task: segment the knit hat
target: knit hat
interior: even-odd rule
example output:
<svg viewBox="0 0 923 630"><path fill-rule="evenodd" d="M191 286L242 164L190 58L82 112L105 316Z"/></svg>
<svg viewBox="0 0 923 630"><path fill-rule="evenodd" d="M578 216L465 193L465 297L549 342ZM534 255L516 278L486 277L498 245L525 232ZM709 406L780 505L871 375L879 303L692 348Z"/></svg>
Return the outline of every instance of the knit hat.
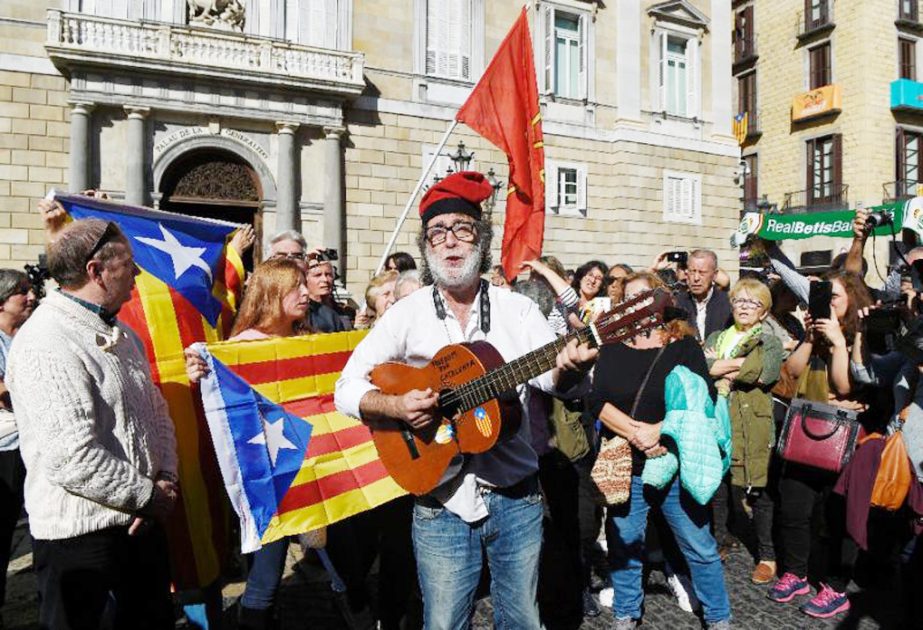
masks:
<svg viewBox="0 0 923 630"><path fill-rule="evenodd" d="M481 203L492 195L494 190L483 174L473 171L462 171L448 176L429 188L420 202L420 216L424 226L432 218L441 214L456 213L466 214L477 220L481 218Z"/></svg>

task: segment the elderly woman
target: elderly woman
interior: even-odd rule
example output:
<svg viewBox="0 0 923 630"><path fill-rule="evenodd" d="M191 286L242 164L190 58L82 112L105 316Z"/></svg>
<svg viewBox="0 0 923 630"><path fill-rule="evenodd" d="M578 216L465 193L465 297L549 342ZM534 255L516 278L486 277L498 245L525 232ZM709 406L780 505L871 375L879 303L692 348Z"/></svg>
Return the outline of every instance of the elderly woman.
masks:
<svg viewBox="0 0 923 630"><path fill-rule="evenodd" d="M394 292L396 282L400 273L392 269L381 273L371 279L366 289L365 295L366 307L357 317L355 323L356 329L371 328L374 324L395 301Z"/></svg>
<svg viewBox="0 0 923 630"><path fill-rule="evenodd" d="M764 323L773 305L769 288L756 278L745 278L738 281L729 292L734 324L725 330L712 333L706 340L704 347L710 373L715 380L719 395L728 398L733 439L729 494L726 483L722 485L714 500L713 506L719 543L727 534L725 526L728 508L728 493L738 522L746 522L747 516L742 509L745 502L751 505L758 552L758 563L751 576L753 583L766 584L776 577L776 561L772 538L774 492L769 483L769 472L774 440L773 405L770 391L779 377L783 356L782 343Z"/></svg>

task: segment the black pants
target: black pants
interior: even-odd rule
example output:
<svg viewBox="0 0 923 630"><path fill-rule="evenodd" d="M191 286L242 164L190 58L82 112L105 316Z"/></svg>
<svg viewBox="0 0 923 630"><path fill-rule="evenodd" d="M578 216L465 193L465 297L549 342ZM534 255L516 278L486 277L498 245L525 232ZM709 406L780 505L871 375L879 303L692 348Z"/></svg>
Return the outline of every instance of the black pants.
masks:
<svg viewBox="0 0 923 630"><path fill-rule="evenodd" d="M578 482L577 495L577 504L582 566L581 588L589 589L591 585L594 562L598 559L604 568L604 573L608 576L608 568L605 558L598 549L597 542L603 522L604 509L597 503L595 497L597 493L590 475L596 456L592 450L591 453L574 464Z"/></svg>
<svg viewBox="0 0 923 630"><path fill-rule="evenodd" d="M6 576L11 554L11 544L16 525L23 508L23 489L25 477L25 468L18 448L7 451L0 451L0 608L5 602Z"/></svg>
<svg viewBox="0 0 923 630"><path fill-rule="evenodd" d="M97 630L111 595L115 608L115 629L172 629L174 625L166 540L162 527L155 524L135 536L128 536L127 527L114 527L67 539L53 540L33 540L34 564L38 579L40 628L53 630Z"/></svg>
<svg viewBox="0 0 923 630"><path fill-rule="evenodd" d="M774 561L776 557L773 539L773 525L775 505L775 492L773 487L755 488L748 494L745 488L731 484L725 480L719 487L713 499L712 505L715 522L714 527L716 539L720 545L727 543L728 531L727 523L729 512L737 534L753 542L758 560ZM748 516L744 508L745 502L751 507L752 520Z"/></svg>
<svg viewBox="0 0 923 630"><path fill-rule="evenodd" d="M412 598L417 573L411 536L414 500L413 496L405 496L368 511L361 513L329 526L326 549L335 568L347 587L347 596L350 608L357 612L371 603L365 580L376 556L379 556L378 596L381 627L386 630L401 627L401 620L406 618L405 623L414 624Z"/></svg>
<svg viewBox="0 0 923 630"><path fill-rule="evenodd" d="M810 575L818 581L826 582L836 591L843 592L849 581L858 551L857 546L845 535L845 505L843 497L832 492L837 475L787 462L782 471L779 490L780 504L780 532L783 545L782 564L785 571L793 573L799 577Z"/></svg>
<svg viewBox="0 0 923 630"><path fill-rule="evenodd" d="M576 619L582 619L583 568L578 511L578 474L573 464L557 450L539 458L539 478L546 504L546 514L539 577L538 596L542 621Z"/></svg>

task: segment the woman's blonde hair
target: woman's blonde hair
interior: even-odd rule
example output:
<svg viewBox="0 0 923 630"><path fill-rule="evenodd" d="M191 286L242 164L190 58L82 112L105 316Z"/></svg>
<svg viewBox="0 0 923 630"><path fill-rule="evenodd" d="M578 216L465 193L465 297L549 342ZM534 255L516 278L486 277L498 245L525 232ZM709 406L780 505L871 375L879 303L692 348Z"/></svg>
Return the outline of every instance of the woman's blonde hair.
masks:
<svg viewBox="0 0 923 630"><path fill-rule="evenodd" d="M678 340L687 337L696 337L696 330L686 321L682 319L675 319L663 325L663 331L667 342ZM623 300L626 298L624 291L627 287L629 283L640 280L646 282L651 289L666 289L666 285L657 274L647 271L639 271L630 274L623 279Z"/></svg>
<svg viewBox="0 0 923 630"><path fill-rule="evenodd" d="M368 315L373 316L380 315L375 312L374 305L375 300L381 293L383 288L387 283L396 281L400 273L395 270L387 270L373 277L369 282L365 291L366 311Z"/></svg>
<svg viewBox="0 0 923 630"><path fill-rule="evenodd" d="M764 312L769 312L772 307L772 297L769 287L757 279L750 277L739 279L732 287L729 292L729 297L732 301L740 294L744 292L761 303L763 307Z"/></svg>
<svg viewBox="0 0 923 630"><path fill-rule="evenodd" d="M279 259L270 259L257 266L247 282L245 292L240 309L232 327L231 336L235 336L245 330L254 329L267 333L283 318L283 298L305 281L304 272L294 260L281 258ZM306 322L298 327L300 331L308 332L309 328Z"/></svg>

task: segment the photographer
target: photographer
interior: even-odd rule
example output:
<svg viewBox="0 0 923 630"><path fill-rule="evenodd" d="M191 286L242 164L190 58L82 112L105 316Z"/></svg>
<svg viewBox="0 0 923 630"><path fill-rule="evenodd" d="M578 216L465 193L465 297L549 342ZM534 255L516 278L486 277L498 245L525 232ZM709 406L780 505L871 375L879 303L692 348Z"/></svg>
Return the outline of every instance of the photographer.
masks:
<svg viewBox="0 0 923 630"><path fill-rule="evenodd" d="M859 207L856 212L853 222L853 240L843 266L846 270L864 277L867 265L863 257L864 247L869 236L875 226L868 224L869 212ZM886 278L884 286L880 289L869 289L874 301L891 302L899 300L901 296L901 272L897 269L893 269ZM923 258L923 248L916 248L907 253L906 257L908 262Z"/></svg>

